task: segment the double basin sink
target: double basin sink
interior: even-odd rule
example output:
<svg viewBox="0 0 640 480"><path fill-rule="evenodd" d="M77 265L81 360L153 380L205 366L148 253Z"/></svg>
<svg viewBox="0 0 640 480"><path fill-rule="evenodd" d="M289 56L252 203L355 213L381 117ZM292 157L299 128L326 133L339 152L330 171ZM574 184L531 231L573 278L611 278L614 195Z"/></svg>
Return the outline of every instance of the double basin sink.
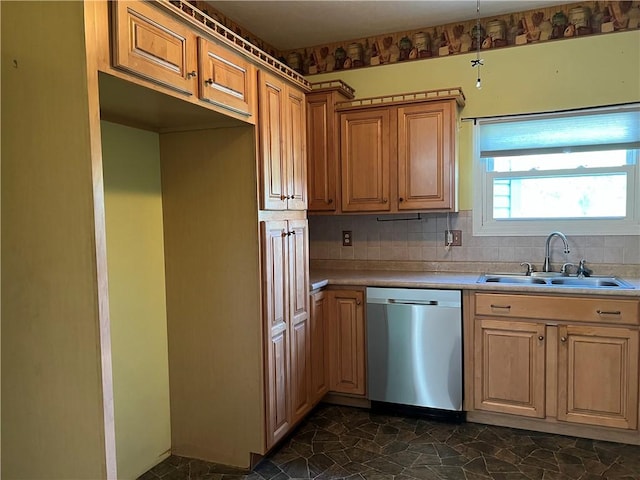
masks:
<svg viewBox="0 0 640 480"><path fill-rule="evenodd" d="M512 284L517 285L540 286L566 287L581 288L612 289L634 289L634 287L626 282L616 277L608 276L592 276L588 277L566 276L559 274L541 274L530 276L523 274L495 274L485 273L480 276L477 283L494 284Z"/></svg>

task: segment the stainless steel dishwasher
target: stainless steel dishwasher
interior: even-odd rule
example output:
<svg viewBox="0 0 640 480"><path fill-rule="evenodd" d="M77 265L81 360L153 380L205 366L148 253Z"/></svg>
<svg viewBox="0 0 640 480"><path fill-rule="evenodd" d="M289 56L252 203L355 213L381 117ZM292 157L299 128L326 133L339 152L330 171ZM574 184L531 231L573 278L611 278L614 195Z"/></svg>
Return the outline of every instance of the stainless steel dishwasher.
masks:
<svg viewBox="0 0 640 480"><path fill-rule="evenodd" d="M372 288L367 288L367 317L368 392L370 401L458 412L462 411L462 337L461 292L454 290L435 290L396 288Z"/></svg>

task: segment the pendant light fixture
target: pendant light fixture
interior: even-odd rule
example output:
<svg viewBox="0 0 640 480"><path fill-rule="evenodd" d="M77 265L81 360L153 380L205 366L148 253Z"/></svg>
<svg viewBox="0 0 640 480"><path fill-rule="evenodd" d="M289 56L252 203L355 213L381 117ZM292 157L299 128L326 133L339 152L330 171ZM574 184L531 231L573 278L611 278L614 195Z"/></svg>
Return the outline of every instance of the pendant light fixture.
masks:
<svg viewBox="0 0 640 480"><path fill-rule="evenodd" d="M477 11L476 34L476 44L477 48L476 53L477 53L476 58L477 59L471 60L471 67L477 67L477 75L476 88L481 90L482 86L481 79L481 74L480 70L484 60L480 58L480 53L482 41L481 34L480 11L480 0L477 0Z"/></svg>

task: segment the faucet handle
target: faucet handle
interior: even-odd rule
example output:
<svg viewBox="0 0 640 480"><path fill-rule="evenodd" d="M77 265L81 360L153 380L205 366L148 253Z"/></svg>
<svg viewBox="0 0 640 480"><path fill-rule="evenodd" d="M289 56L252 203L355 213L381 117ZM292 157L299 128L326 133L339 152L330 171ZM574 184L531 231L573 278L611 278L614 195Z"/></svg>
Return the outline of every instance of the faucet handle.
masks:
<svg viewBox="0 0 640 480"><path fill-rule="evenodd" d="M567 262L563 264L561 268L561 273L564 275L569 275L568 268L573 267L576 265L570 262Z"/></svg>
<svg viewBox="0 0 640 480"><path fill-rule="evenodd" d="M586 259L581 259L576 273L578 277L588 277L593 273L592 270L585 266L586 261L584 260Z"/></svg>
<svg viewBox="0 0 640 480"><path fill-rule="evenodd" d="M531 275L535 270L534 266L529 262L523 262L519 265L524 266L526 265L527 268L525 274L527 276L531 276Z"/></svg>

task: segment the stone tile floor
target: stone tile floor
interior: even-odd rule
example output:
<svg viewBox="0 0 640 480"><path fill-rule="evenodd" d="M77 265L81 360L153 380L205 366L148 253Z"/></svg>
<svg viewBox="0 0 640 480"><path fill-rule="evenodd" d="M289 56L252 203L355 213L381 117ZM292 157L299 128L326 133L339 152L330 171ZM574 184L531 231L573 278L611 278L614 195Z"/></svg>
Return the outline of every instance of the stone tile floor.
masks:
<svg viewBox="0 0 640 480"><path fill-rule="evenodd" d="M455 480L593 480L597 479L640 480L640 446L635 446L469 423L451 424L416 418L377 414L361 409L321 404L273 454L266 458L252 471L245 471L201 461L172 456L142 476L139 480L281 480L298 479L405 480L421 479L430 480L448 479Z"/></svg>

